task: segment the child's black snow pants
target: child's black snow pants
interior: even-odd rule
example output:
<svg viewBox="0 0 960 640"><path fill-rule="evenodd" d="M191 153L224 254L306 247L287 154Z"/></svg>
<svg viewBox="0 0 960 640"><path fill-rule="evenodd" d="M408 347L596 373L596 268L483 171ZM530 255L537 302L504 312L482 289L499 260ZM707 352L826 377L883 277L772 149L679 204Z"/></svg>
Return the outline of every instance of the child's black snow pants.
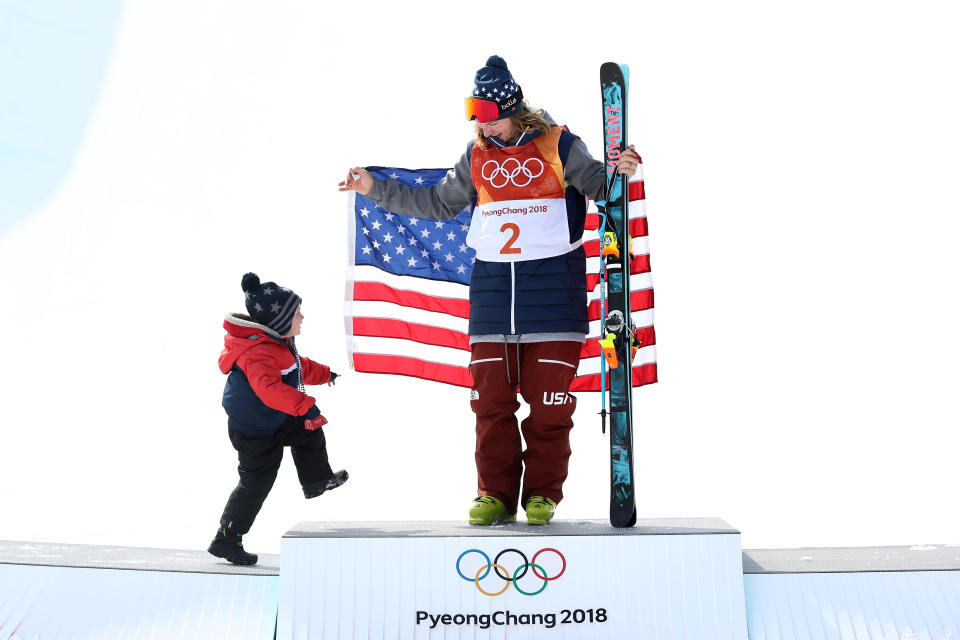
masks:
<svg viewBox="0 0 960 640"><path fill-rule="evenodd" d="M328 460L325 438L322 428L312 431L304 429L304 416L289 416L273 436L259 437L229 429L229 437L238 454L239 483L228 499L220 523L230 533L243 535L249 531L276 479L283 455L284 446L289 446L301 485L305 495L324 485L334 475Z"/></svg>

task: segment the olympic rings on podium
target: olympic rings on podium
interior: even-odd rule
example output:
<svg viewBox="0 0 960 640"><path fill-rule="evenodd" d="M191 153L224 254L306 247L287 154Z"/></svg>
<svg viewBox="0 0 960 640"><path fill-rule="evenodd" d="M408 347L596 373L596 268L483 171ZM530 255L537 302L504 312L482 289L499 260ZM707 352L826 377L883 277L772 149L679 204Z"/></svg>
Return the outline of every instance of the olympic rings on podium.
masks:
<svg viewBox="0 0 960 640"><path fill-rule="evenodd" d="M509 587L511 583L518 592L524 595L531 596L541 593L546 587L548 583L560 577L566 571L566 560L562 553L553 548L544 548L535 553L530 561L519 549L508 548L499 552L492 561L485 552L474 548L462 552L456 561L456 570L459 576L466 581L473 582L480 592L488 596L498 596L504 593ZM537 557L546 552L553 552L559 557L562 563L562 568L557 575L550 577L542 566L536 563ZM461 560L470 553L477 553L483 557L485 564L478 568L474 577L470 578L463 574L461 567ZM535 576L543 581L543 585L536 591L524 591L518 584L519 580L524 577L530 568ZM505 583L502 589L495 592L487 591L480 585L480 581L486 578L492 569ZM513 552L521 557L523 561L514 571L512 577L508 569L498 562L503 555Z"/></svg>
<svg viewBox="0 0 960 640"><path fill-rule="evenodd" d="M566 563L565 558L558 550L551 548L544 548L537 552L533 557L531 561L531 564L534 568L533 572L536 577L549 581L555 580L561 576L566 571ZM552 551L562 560L562 569L557 575L551 578L546 577L546 571L543 576L537 574L536 568L539 568L534 564L536 561L538 556L545 551Z"/></svg>
<svg viewBox="0 0 960 640"><path fill-rule="evenodd" d="M524 577L526 575L528 567L529 566L527 557L520 551L516 549L509 548L501 551L494 559L494 570L500 578L508 582ZM509 575L509 572L504 569L506 575L501 575L497 567L497 563L503 554L508 553L509 552L513 552L519 555L524 560L521 566L523 569L523 573L519 576L515 576L511 579Z"/></svg>
<svg viewBox="0 0 960 640"><path fill-rule="evenodd" d="M542 586L537 591L531 592L527 592L522 590L519 586L516 575L519 571L519 567L514 576L513 584L516 590L522 594L527 596L531 596L536 595L543 591L546 587L549 581L548 579L544 579ZM545 573L545 572L541 566L535 564L531 564L528 566L534 567L534 573L536 576L536 569L540 568L539 569Z"/></svg>
<svg viewBox="0 0 960 640"><path fill-rule="evenodd" d="M457 560L456 569L461 578L469 582L473 582L475 580L482 580L487 576L492 566L489 556L479 549L469 549L461 553ZM481 554L486 562L486 571L483 576L478 576L477 578L473 579L466 577L462 572L460 566L462 558L471 552Z"/></svg>
<svg viewBox="0 0 960 640"><path fill-rule="evenodd" d="M507 580L501 590L493 593L485 591L479 584L479 576L484 567L480 567L477 572L477 575L474 580L478 590L485 595L490 596L498 596L505 592L509 588L511 581ZM506 572L506 568L494 563L493 567L498 567ZM487 569L488 573L490 568L488 565ZM514 585L516 588L516 584L514 581Z"/></svg>

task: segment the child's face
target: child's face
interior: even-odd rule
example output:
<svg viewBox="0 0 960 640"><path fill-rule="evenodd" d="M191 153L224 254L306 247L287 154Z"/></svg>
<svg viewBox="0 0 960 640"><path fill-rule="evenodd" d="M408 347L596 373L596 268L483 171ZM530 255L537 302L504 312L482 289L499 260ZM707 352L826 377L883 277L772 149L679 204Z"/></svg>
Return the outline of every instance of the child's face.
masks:
<svg viewBox="0 0 960 640"><path fill-rule="evenodd" d="M304 318L303 314L301 312L301 305L298 305L292 321L290 330L282 337L293 337L299 335L300 333L301 324Z"/></svg>

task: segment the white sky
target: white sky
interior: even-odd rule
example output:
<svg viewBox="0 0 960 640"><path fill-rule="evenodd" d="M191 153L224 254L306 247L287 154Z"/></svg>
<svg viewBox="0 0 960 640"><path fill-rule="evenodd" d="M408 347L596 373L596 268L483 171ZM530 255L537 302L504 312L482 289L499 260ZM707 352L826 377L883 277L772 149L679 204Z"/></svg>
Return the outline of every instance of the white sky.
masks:
<svg viewBox="0 0 960 640"><path fill-rule="evenodd" d="M242 310L241 274L250 269L300 293L306 318L299 350L345 375L336 388L317 387L333 465L351 471L349 484L317 500L303 501L289 455L246 545L255 552L277 552L281 534L300 520L461 520L476 490L469 391L408 379L346 371L342 316L346 224L345 199L334 187L353 163L442 168L455 162L472 134L461 109L476 70L492 52L503 56L529 99L580 135L597 156L600 149L599 64L610 59L631 65L630 138L645 159L661 383L635 392L636 471L640 517L718 516L742 531L744 548L960 542L960 514L956 507L960 437L958 305L958 142L955 11L949 2L712 2L544 3L530 9L422 3L333 7L294 1L162 3L129 0L106 84L73 169L52 201L0 238L0 330L6 338L0 370L0 539L205 548L237 478L220 399L224 379L217 368L224 312ZM570 474L558 519L607 518L608 446L599 429L599 394L580 395Z"/></svg>

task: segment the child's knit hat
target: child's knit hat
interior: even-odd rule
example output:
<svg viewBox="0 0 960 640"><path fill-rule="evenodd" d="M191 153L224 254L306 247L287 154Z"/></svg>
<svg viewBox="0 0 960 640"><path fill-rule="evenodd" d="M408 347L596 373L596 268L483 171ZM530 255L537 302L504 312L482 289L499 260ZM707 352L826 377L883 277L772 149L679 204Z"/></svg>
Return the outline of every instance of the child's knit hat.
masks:
<svg viewBox="0 0 960 640"><path fill-rule="evenodd" d="M251 319L255 322L266 326L282 336L289 332L296 310L302 299L290 289L280 287L273 282L261 283L257 274L251 272L244 275L241 282L242 289L246 295L245 305Z"/></svg>

